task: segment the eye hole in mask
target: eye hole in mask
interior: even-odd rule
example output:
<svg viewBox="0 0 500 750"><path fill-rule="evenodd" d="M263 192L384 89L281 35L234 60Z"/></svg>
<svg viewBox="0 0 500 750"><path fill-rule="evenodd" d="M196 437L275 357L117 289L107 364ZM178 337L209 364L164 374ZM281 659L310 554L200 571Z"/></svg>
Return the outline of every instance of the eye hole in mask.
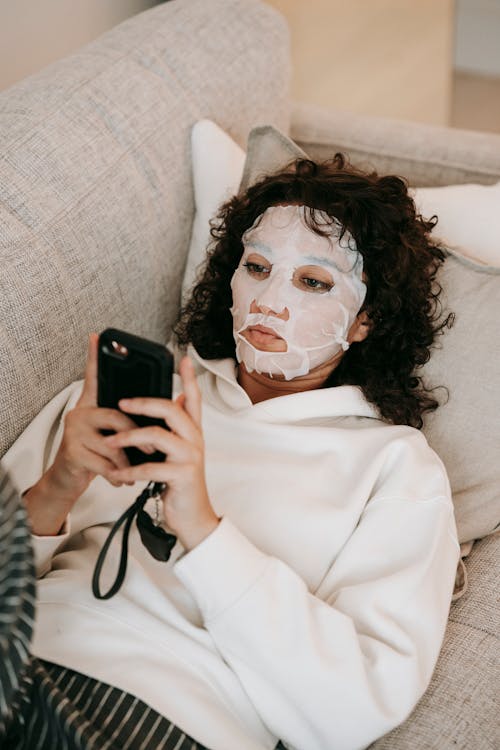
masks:
<svg viewBox="0 0 500 750"><path fill-rule="evenodd" d="M325 269L318 266L310 265L295 268L291 281L294 286L298 289L308 292L323 294L330 291L335 285L331 274ZM246 269L249 276L256 280L264 280L270 277L272 269L272 265L264 261L263 262L256 260L247 260L243 265Z"/></svg>

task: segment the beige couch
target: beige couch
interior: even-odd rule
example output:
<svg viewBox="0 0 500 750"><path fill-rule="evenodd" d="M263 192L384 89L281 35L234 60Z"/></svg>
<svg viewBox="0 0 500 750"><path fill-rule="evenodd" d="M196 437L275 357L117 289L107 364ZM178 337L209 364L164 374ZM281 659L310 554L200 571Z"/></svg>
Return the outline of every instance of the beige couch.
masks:
<svg viewBox="0 0 500 750"><path fill-rule="evenodd" d="M407 176L414 185L440 185L473 181L489 184L500 179L500 137L318 111L290 103L288 93L290 66L288 33L283 20L269 7L257 0L174 0L125 22L83 49L0 94L0 269L2 282L0 300L0 356L2 380L0 407L0 456L46 402L83 371L87 333L113 325L166 342L176 314L194 210L190 155L191 126L202 117L214 120L243 147L251 127L268 122L288 133L313 157L326 157L342 149L354 160ZM430 687L406 723L372 745L376 748L492 750L500 745L498 733L498 674L495 670L498 628L495 589L498 573L498 535L490 535L475 544L468 559L469 589L452 607L443 649Z"/></svg>

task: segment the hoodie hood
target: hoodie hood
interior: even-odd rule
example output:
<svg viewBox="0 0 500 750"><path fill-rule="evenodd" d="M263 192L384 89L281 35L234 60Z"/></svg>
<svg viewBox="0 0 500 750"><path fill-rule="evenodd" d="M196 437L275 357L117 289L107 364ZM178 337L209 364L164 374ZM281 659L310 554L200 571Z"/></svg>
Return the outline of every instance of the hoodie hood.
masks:
<svg viewBox="0 0 500 750"><path fill-rule="evenodd" d="M199 384L204 400L224 412L241 412L247 418L255 419L259 421L286 424L293 424L306 421L322 421L340 418L366 418L370 420L381 420L377 408L368 402L359 387L348 385L306 391L276 397L254 404L237 380L237 364L233 358L207 360L202 358L190 344L187 352L194 362Z"/></svg>

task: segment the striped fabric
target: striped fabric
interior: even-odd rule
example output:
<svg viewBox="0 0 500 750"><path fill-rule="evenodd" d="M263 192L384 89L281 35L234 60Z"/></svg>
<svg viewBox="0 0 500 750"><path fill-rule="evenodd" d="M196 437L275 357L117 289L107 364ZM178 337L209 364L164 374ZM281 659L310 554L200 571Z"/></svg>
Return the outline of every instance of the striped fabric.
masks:
<svg viewBox="0 0 500 750"><path fill-rule="evenodd" d="M19 712L10 727L4 747L12 750L106 750L206 750L206 748L189 737L176 726L135 697L118 689L74 671L45 661L34 659L22 686L22 698Z"/></svg>
<svg viewBox="0 0 500 750"><path fill-rule="evenodd" d="M31 666L23 681L19 708L0 747L4 750L97 750L208 750L205 746L195 741L176 726L135 697L123 691L74 671L49 662L33 659ZM274 750L287 750L281 741Z"/></svg>
<svg viewBox="0 0 500 750"><path fill-rule="evenodd" d="M17 709L20 682L27 671L29 660L29 648L33 627L35 603L35 579L30 534L27 523L25 510L8 478L0 467L0 741L4 734L6 726Z"/></svg>

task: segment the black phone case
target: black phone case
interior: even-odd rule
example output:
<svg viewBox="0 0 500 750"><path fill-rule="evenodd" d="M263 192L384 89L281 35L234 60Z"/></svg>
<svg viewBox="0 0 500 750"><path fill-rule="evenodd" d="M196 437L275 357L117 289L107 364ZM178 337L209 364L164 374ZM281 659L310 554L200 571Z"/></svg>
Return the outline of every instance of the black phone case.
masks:
<svg viewBox="0 0 500 750"><path fill-rule="evenodd" d="M172 395L173 355L162 345L120 330L109 328L100 333L98 353L98 406L117 409L120 398L145 397L158 397L171 399ZM149 462L159 462L165 460L165 454L159 451L149 455L135 447L124 448L131 465ZM164 420L147 416L127 414L140 426L159 425L166 428ZM116 350L125 346L127 351L126 356ZM102 434L113 434L111 430L105 430Z"/></svg>

